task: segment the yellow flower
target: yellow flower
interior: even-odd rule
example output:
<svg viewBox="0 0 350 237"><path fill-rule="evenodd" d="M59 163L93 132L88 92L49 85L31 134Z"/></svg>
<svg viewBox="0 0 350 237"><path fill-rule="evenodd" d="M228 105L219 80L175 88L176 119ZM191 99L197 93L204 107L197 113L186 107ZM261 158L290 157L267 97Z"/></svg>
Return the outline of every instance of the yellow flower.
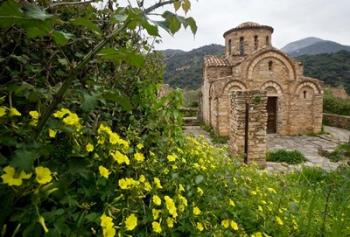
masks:
<svg viewBox="0 0 350 237"><path fill-rule="evenodd" d="M49 137L51 138L55 138L57 133L58 132L52 129L49 129Z"/></svg>
<svg viewBox="0 0 350 237"><path fill-rule="evenodd" d="M99 167L99 171L100 175L108 179L109 175L110 175L110 171L106 168L105 167L100 165Z"/></svg>
<svg viewBox="0 0 350 237"><path fill-rule="evenodd" d="M5 116L7 112L7 108L4 106L0 106L0 117L1 117Z"/></svg>
<svg viewBox="0 0 350 237"><path fill-rule="evenodd" d="M200 195L198 196L202 196L204 192L200 187L197 187L197 193Z"/></svg>
<svg viewBox="0 0 350 237"><path fill-rule="evenodd" d="M167 159L169 162L174 162L176 160L176 156L172 154L173 155L169 155L168 154Z"/></svg>
<svg viewBox="0 0 350 237"><path fill-rule="evenodd" d="M71 111L65 108L63 108L60 110L55 112L53 115L55 118L60 118L60 119L64 117L66 115L70 113L71 113Z"/></svg>
<svg viewBox="0 0 350 237"><path fill-rule="evenodd" d="M93 152L94 148L94 146L90 143L88 143L85 148L87 152Z"/></svg>
<svg viewBox="0 0 350 237"><path fill-rule="evenodd" d="M145 158L143 154L138 152L134 154L134 159L139 162L143 162Z"/></svg>
<svg viewBox="0 0 350 237"><path fill-rule="evenodd" d="M137 149L141 150L144 146L143 144L138 144L137 147Z"/></svg>
<svg viewBox="0 0 350 237"><path fill-rule="evenodd" d="M187 199L184 197L180 195L178 196L180 203L179 208L182 213L188 205Z"/></svg>
<svg viewBox="0 0 350 237"><path fill-rule="evenodd" d="M52 178L50 169L45 167L40 167L42 166L35 168L36 177L36 181L40 184L45 184L51 182Z"/></svg>
<svg viewBox="0 0 350 237"><path fill-rule="evenodd" d="M174 226L174 219L169 217L166 219L167 225L169 228L173 228Z"/></svg>
<svg viewBox="0 0 350 237"><path fill-rule="evenodd" d="M238 230L238 225L235 221L231 220L230 223L231 228L236 231Z"/></svg>
<svg viewBox="0 0 350 237"><path fill-rule="evenodd" d="M144 175L141 175L139 179L140 182L143 183L147 180L146 179Z"/></svg>
<svg viewBox="0 0 350 237"><path fill-rule="evenodd" d="M118 183L121 189L129 189L137 185L138 185L138 181L137 181L132 178L126 178L124 179L125 178L121 179L118 182Z"/></svg>
<svg viewBox="0 0 350 237"><path fill-rule="evenodd" d="M181 192L185 191L185 190L182 184L180 184L179 187L179 192Z"/></svg>
<svg viewBox="0 0 350 237"><path fill-rule="evenodd" d="M155 184L158 189L162 189L163 188L161 184L160 179L156 177L154 177L154 182Z"/></svg>
<svg viewBox="0 0 350 237"><path fill-rule="evenodd" d="M155 195L154 194L152 199L154 204L158 206L162 205L161 204L161 200L159 196Z"/></svg>
<svg viewBox="0 0 350 237"><path fill-rule="evenodd" d="M149 182L145 182L144 185L144 190L148 191L148 192L152 190L152 187L150 183Z"/></svg>
<svg viewBox="0 0 350 237"><path fill-rule="evenodd" d="M29 179L31 177L31 173L27 174L23 171L22 170L19 174L17 173L16 172L15 168L10 166L7 166L3 169L4 173L1 177L3 181L3 183L7 184L10 186L18 186L22 185L23 181L21 180L25 179Z"/></svg>
<svg viewBox="0 0 350 237"><path fill-rule="evenodd" d="M14 116L21 116L21 114L16 108L12 107L9 109L9 114L11 117Z"/></svg>
<svg viewBox="0 0 350 237"><path fill-rule="evenodd" d="M118 143L120 139L120 137L117 133L111 132L109 132L109 139L110 143L114 145Z"/></svg>
<svg viewBox="0 0 350 237"><path fill-rule="evenodd" d="M161 233L162 229L160 224L158 222L154 221L153 220L152 225L153 232L157 233Z"/></svg>
<svg viewBox="0 0 350 237"><path fill-rule="evenodd" d="M197 221L196 228L196 229L200 231L201 233L204 229L204 227L202 223L198 222Z"/></svg>
<svg viewBox="0 0 350 237"><path fill-rule="evenodd" d="M111 153L112 156L115 161L117 161L118 164L122 164L125 163L127 165L131 164L130 163L130 162L129 158L125 155L118 151L114 152L116 153Z"/></svg>
<svg viewBox="0 0 350 237"><path fill-rule="evenodd" d="M137 218L135 214L132 214L128 216L125 222L126 229L129 231L134 230L137 225Z"/></svg>
<svg viewBox="0 0 350 237"><path fill-rule="evenodd" d="M173 198L172 200L169 196L165 196L164 199L165 199L166 207L169 212L173 217L175 220L177 216L177 212L175 204L173 200Z"/></svg>
<svg viewBox="0 0 350 237"><path fill-rule="evenodd" d="M193 209L193 214L197 216L201 214L201 210L197 207L195 206Z"/></svg>
<svg viewBox="0 0 350 237"><path fill-rule="evenodd" d="M249 193L253 196L257 195L257 192L256 191L252 191Z"/></svg>
<svg viewBox="0 0 350 237"><path fill-rule="evenodd" d="M114 227L113 219L112 218L107 216L104 213L100 218L101 221L100 224L102 228L103 232L103 236L106 237L114 237L116 233L116 231Z"/></svg>
<svg viewBox="0 0 350 237"><path fill-rule="evenodd" d="M230 224L230 220L229 219L225 219L221 221L221 225L225 228L227 229L228 228Z"/></svg>
<svg viewBox="0 0 350 237"><path fill-rule="evenodd" d="M256 232L252 234L251 237L263 237L262 233L260 232Z"/></svg>
<svg viewBox="0 0 350 237"><path fill-rule="evenodd" d="M77 114L76 113L72 113L72 112L67 115L69 116L66 116L63 120L64 123L68 125L74 126L78 126L80 125L79 120L79 118Z"/></svg>
<svg viewBox="0 0 350 237"><path fill-rule="evenodd" d="M268 191L272 193L276 193L276 190L272 188L267 188Z"/></svg>
<svg viewBox="0 0 350 237"><path fill-rule="evenodd" d="M38 112L38 111L31 111L30 110L29 115L33 118L31 119L38 120L40 115Z"/></svg>
<svg viewBox="0 0 350 237"><path fill-rule="evenodd" d="M233 207L235 207L235 203L231 198L229 201L229 205Z"/></svg>
<svg viewBox="0 0 350 237"><path fill-rule="evenodd" d="M282 225L280 226L284 225L284 223L280 217L276 216L275 219L278 225Z"/></svg>
<svg viewBox="0 0 350 237"><path fill-rule="evenodd" d="M152 209L152 213L153 217L154 220L158 220L159 218L159 214L160 216L161 211L156 209Z"/></svg>

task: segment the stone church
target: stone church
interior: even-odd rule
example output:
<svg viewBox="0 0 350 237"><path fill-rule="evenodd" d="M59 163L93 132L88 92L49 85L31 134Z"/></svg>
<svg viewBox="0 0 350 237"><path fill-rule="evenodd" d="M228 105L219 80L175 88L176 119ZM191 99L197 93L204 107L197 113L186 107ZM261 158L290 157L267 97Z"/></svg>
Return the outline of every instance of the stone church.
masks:
<svg viewBox="0 0 350 237"><path fill-rule="evenodd" d="M323 90L320 81L303 75L303 64L293 59L271 45L271 38L274 30L272 27L251 22L246 22L224 33L225 43L225 56L208 56L204 57L201 109L203 121L214 129L219 136L231 137L233 133L239 134L232 126L239 126L238 116L243 113L245 109L235 115L235 103L240 100L233 101L233 97L245 96L246 100L241 100L242 108L247 104L247 98L257 94L266 98L260 114L261 121L252 120L252 126L260 122L261 126L254 134L261 134L266 137L266 133L276 133L282 135L296 135L321 132L322 125ZM247 119L247 116L242 115L242 120Z"/></svg>

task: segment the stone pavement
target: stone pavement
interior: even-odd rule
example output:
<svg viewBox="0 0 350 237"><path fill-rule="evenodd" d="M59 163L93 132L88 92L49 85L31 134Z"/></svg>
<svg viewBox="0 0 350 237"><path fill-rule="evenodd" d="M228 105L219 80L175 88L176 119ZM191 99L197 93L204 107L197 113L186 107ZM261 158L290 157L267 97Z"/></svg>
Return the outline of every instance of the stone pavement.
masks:
<svg viewBox="0 0 350 237"><path fill-rule="evenodd" d="M338 145L349 141L350 131L343 129L325 126L325 133L317 136L282 136L274 134L269 134L267 138L267 144L268 150L284 149L291 150L297 150L303 153L308 161L300 165L289 165L285 163L267 162L267 170L283 172L287 172L300 169L304 166L315 167L320 167L327 170L335 170L342 162L335 163L320 155L320 150L333 151ZM184 128L186 134L191 134L197 137L204 136L210 142L210 136L208 133L198 126L188 126Z"/></svg>

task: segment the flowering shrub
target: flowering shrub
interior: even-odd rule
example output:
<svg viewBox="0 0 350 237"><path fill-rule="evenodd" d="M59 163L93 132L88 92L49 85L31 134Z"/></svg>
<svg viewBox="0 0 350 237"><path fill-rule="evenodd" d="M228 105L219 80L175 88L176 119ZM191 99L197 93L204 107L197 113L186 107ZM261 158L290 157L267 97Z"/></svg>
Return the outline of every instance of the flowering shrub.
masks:
<svg viewBox="0 0 350 237"><path fill-rule="evenodd" d="M297 173L286 176L259 171L254 167L242 166L227 155L225 149L214 147L203 140L187 137L183 146L168 145L166 152L144 147L141 140L133 141L121 136L115 132L105 123L100 123L95 133L86 127L83 120L75 113L66 108L56 111L50 125L40 139L40 144L49 147L46 151L39 144L15 154L13 159L2 158L1 165L2 169L0 190L3 207L1 214L1 227L5 234L21 233L25 236L39 236L45 233L49 236L70 236L74 235L87 236L97 235L104 236L168 236L295 236L335 233L339 236L349 235L350 207L348 201L350 172L346 170L339 174L325 174L315 182L312 177ZM1 122L6 128L19 131L31 127L41 114L32 111L26 114L15 109L2 106ZM16 112L14 117L11 110Z"/></svg>

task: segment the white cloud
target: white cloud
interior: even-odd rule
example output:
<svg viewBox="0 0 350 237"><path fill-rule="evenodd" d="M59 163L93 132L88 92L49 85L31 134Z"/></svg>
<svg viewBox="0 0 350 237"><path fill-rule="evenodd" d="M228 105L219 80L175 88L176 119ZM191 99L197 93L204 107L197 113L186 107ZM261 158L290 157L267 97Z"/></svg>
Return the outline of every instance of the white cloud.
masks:
<svg viewBox="0 0 350 237"><path fill-rule="evenodd" d="M223 33L243 22L248 21L252 21L264 24L271 25L275 30L273 37L273 42L274 46L279 48L292 41L307 37L312 36L335 41L344 44L350 45L350 33L349 29L350 21L349 13L350 7L350 0L339 0L335 1L325 0L200 0L198 2L193 0L192 9L189 14L195 18L199 27L197 35L194 38L190 31L182 30L173 37L164 32L162 33L163 43L156 46L157 49L179 49L188 50L212 43L223 44Z"/></svg>

